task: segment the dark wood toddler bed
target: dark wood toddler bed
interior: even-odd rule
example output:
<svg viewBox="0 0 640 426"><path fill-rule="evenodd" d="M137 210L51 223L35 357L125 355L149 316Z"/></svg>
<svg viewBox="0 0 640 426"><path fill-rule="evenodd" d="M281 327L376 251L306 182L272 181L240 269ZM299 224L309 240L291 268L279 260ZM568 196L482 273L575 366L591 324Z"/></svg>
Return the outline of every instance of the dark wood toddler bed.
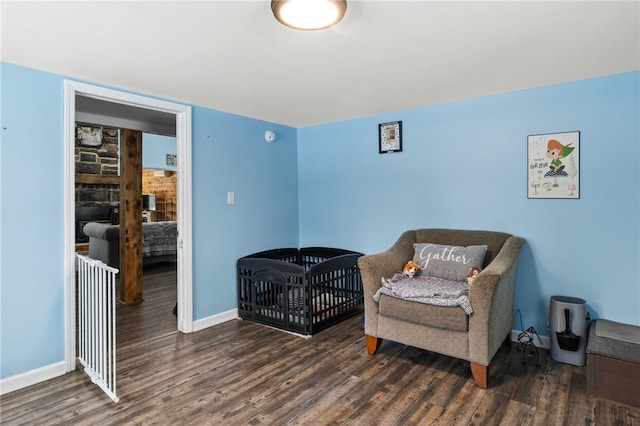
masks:
<svg viewBox="0 0 640 426"><path fill-rule="evenodd" d="M363 311L363 288L357 261L363 254L357 252L334 248L311 247L307 248L282 248L255 253L239 259L237 263L238 289L238 309L240 318L264 324L304 335L311 335L358 313Z"/></svg>

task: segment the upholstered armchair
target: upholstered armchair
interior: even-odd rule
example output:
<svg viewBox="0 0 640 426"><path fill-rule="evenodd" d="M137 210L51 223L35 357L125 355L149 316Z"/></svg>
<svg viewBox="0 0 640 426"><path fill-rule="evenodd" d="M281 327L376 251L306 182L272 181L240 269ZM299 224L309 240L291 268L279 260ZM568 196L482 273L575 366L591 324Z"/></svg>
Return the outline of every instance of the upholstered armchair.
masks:
<svg viewBox="0 0 640 426"><path fill-rule="evenodd" d="M489 368L492 359L505 339L509 337L513 326L515 284L519 253L524 240L506 233L497 232L443 229L419 229L404 232L391 248L384 252L360 257L358 261L363 281L365 301L365 330L368 354L374 355L384 339L470 361L471 371L477 385L485 390L488 386ZM469 315L460 307L438 306L397 298L382 293L378 302L374 301L374 295L381 286L381 279L390 277L401 270L407 261L414 258L414 243L429 243L462 247L480 245L487 245L482 271L476 276L469 290L468 297L473 313Z"/></svg>

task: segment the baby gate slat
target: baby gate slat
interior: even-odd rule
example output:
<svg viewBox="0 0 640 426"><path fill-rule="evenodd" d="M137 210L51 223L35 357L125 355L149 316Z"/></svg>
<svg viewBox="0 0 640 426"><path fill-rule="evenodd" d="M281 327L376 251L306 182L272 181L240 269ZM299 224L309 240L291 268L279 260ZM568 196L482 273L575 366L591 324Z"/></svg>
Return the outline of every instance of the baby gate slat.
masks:
<svg viewBox="0 0 640 426"><path fill-rule="evenodd" d="M78 280L79 360L83 366L86 374L115 402L120 401L116 394L116 363L115 350L116 338L115 331L116 275L119 271L97 260L78 254Z"/></svg>

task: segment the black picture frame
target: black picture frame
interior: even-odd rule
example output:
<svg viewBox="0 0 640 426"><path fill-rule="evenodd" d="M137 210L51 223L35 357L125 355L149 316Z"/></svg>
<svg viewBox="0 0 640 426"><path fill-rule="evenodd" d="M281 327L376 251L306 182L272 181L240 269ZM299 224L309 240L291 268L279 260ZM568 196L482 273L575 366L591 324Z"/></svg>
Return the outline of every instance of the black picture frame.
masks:
<svg viewBox="0 0 640 426"><path fill-rule="evenodd" d="M379 147L379 153L381 154L397 152L402 152L402 121L394 121L392 122L382 123L378 125Z"/></svg>

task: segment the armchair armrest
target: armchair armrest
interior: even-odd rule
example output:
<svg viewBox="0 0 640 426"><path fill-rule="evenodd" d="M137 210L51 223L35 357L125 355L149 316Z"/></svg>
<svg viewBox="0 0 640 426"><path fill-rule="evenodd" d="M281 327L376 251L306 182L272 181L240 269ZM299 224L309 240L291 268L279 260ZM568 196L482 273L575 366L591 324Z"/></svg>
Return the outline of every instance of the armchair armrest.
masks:
<svg viewBox="0 0 640 426"><path fill-rule="evenodd" d="M416 240L415 231L406 231L400 237L393 246L384 252L376 254L363 256L358 259L358 263L362 279L364 294L365 312L369 313L365 317L365 334L373 336L377 336L377 323L378 305L373 300L373 296L381 286L381 277L390 277L395 273L402 270L405 263L412 258L414 253L413 244Z"/></svg>
<svg viewBox="0 0 640 426"><path fill-rule="evenodd" d="M119 225L105 224L106 223L88 222L83 228L83 232L86 236L90 237L94 237L103 240L112 241L119 240Z"/></svg>
<svg viewBox="0 0 640 426"><path fill-rule="evenodd" d="M513 236L508 238L494 260L475 278L469 293L469 298L474 311L469 320L469 345L470 361L481 365L488 366L491 360L506 337L512 329L514 316L514 305L515 281L520 249L524 243L524 239Z"/></svg>

